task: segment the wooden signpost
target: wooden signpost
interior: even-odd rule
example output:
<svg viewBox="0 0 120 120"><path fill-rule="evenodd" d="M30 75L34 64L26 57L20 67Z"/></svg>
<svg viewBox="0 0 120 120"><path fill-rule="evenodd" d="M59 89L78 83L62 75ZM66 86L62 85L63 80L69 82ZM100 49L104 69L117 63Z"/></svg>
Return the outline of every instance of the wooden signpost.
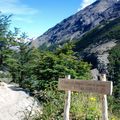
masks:
<svg viewBox="0 0 120 120"><path fill-rule="evenodd" d="M66 97L66 101L68 102L65 102L64 117L65 115L64 120L69 120L69 116L67 115L69 115L68 111L69 111L68 109L70 108L70 94L72 94L68 92L72 91L87 92L101 94L102 96L102 120L108 120L108 112L107 99L107 95L112 95L113 83L110 81L106 81L106 75L104 74L103 76L102 74L101 81L84 80L80 80L70 79L70 76L69 79L65 78L64 79L60 78L59 81L58 85L58 89L61 90L67 91L67 93L69 96Z"/></svg>
<svg viewBox="0 0 120 120"><path fill-rule="evenodd" d="M103 94L111 95L112 93L112 88L111 90L112 86L112 82L108 81L104 82L106 81L97 81L83 80L78 80L70 79L72 80L64 79L59 79L59 84L58 89L61 90L67 91L69 90L74 91L85 92L89 92Z"/></svg>
<svg viewBox="0 0 120 120"><path fill-rule="evenodd" d="M70 107L71 95L71 91L69 90L67 91L66 92L65 100L64 113L64 120L69 120L69 115ZM70 75L68 75L68 80L70 80Z"/></svg>
<svg viewBox="0 0 120 120"><path fill-rule="evenodd" d="M103 96L102 94L102 120L108 120L108 109L107 96L105 93ZM107 82L106 81L106 74L102 74L101 77L101 81ZM111 85L111 90L113 89L113 85ZM113 91L111 91L111 92L112 92Z"/></svg>

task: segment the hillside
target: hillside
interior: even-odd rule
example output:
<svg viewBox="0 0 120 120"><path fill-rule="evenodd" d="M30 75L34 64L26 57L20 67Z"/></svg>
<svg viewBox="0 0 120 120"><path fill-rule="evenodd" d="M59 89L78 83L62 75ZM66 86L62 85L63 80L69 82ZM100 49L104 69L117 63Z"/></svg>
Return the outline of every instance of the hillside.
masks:
<svg viewBox="0 0 120 120"><path fill-rule="evenodd" d="M32 45L33 46L38 47L44 44L45 45L50 46L48 45L64 42L67 40L70 40L77 39L84 35L87 31L91 30L100 24L106 21L114 19L120 17L120 1L116 0L98 0L89 6L80 11L73 15L65 19L61 22L56 25L52 28L51 28L47 31L41 36L39 37L31 43Z"/></svg>
<svg viewBox="0 0 120 120"><path fill-rule="evenodd" d="M120 102L119 104L120 98L120 75L119 77L120 69L120 31L120 18L119 18L103 24L102 24L98 26L94 29L86 34L80 39L76 40L75 45L75 51L77 51L82 58L93 65L93 68L97 68L99 72L102 72L103 68L107 74L108 81L109 80L113 81L114 86L113 95L110 99L110 101L113 101L113 105L110 105L115 114L119 115L120 111Z"/></svg>
<svg viewBox="0 0 120 120"><path fill-rule="evenodd" d="M112 47L113 47L120 42L120 18L114 20L100 25L91 31L86 34L80 39L76 40L78 42L75 42L75 51L81 52L80 53L80 55L85 59L90 62L97 67L99 66L99 63L103 63L103 64L107 65L109 62L107 58L109 56L108 51L112 49Z"/></svg>
<svg viewBox="0 0 120 120"><path fill-rule="evenodd" d="M76 45L76 50L79 51L80 51L88 47L89 46L90 48L90 45L96 45L96 46L110 41L113 40L115 40L120 41L120 18L113 20L102 24L98 26L94 29L86 34L80 39L77 40ZM92 46L91 47L92 49Z"/></svg>

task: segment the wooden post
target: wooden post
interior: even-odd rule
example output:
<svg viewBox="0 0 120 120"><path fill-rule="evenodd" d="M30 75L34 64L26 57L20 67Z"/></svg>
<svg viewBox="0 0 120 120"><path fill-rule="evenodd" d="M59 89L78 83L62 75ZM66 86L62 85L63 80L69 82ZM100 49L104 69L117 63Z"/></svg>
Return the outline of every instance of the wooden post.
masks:
<svg viewBox="0 0 120 120"><path fill-rule="evenodd" d="M107 95L102 95L102 120L108 120L108 106L107 99ZM101 74L101 79L102 81L106 81L106 74Z"/></svg>
<svg viewBox="0 0 120 120"><path fill-rule="evenodd" d="M64 111L64 120L69 120L69 115L70 107L71 95L71 91L70 90L66 92L65 104ZM70 75L68 75L68 79L70 79Z"/></svg>

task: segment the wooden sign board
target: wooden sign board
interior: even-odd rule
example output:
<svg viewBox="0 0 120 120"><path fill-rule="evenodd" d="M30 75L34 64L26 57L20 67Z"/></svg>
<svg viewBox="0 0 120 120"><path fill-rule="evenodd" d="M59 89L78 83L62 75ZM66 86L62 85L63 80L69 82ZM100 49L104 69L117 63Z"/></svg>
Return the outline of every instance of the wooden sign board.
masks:
<svg viewBox="0 0 120 120"><path fill-rule="evenodd" d="M101 81L85 80L81 80L69 79L71 80L67 79L59 79L58 88L60 90L68 91L69 90L73 91L88 92L96 93L101 94L111 95L112 93L113 84L112 86L113 83L110 81Z"/></svg>

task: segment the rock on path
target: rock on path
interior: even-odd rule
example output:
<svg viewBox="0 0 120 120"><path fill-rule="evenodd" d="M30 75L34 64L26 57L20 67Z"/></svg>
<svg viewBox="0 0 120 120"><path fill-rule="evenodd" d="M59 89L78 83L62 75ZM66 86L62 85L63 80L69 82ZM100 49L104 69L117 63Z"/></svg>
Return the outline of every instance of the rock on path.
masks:
<svg viewBox="0 0 120 120"><path fill-rule="evenodd" d="M32 108L32 114L33 116L36 112L40 112L40 106L39 106L37 101L33 98L28 95L23 89L18 87L14 85L7 84L3 82L0 82L0 120L23 120L23 119L31 110Z"/></svg>

